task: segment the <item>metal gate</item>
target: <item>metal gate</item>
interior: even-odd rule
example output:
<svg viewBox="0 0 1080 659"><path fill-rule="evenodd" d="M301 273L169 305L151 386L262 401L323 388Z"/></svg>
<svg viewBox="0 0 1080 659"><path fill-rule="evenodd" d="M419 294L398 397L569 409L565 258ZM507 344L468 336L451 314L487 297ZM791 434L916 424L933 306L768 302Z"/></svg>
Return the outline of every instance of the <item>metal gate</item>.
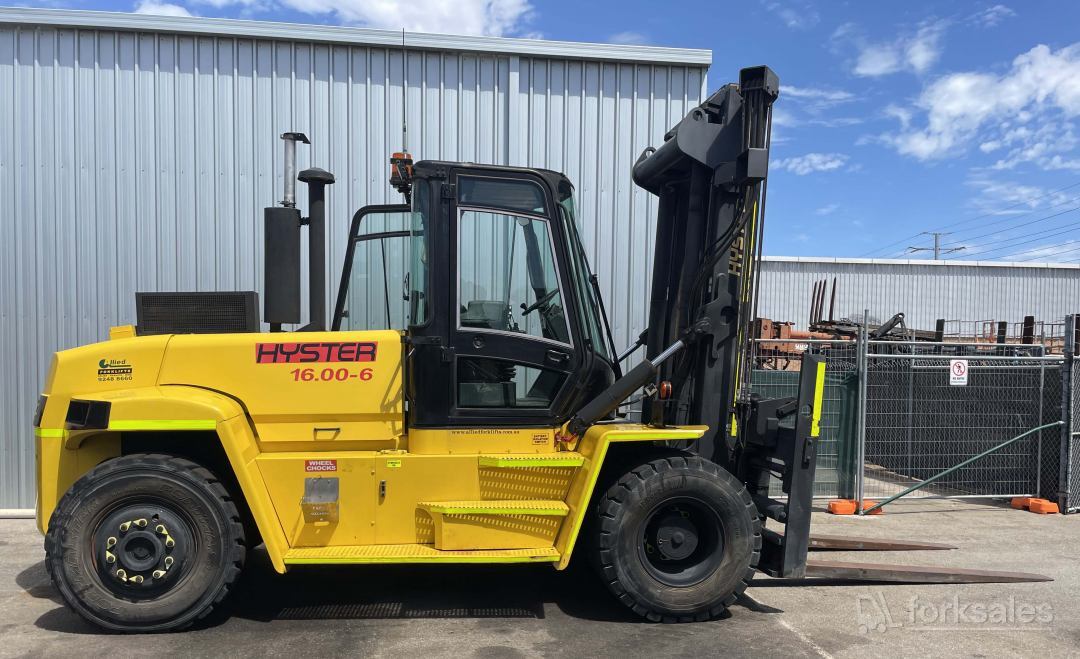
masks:
<svg viewBox="0 0 1080 659"><path fill-rule="evenodd" d="M1067 387L1080 381L1079 359L1046 354L1042 345L1016 344L871 341L863 337L853 341L825 339L761 339L754 342L752 384L754 392L768 398L795 396L803 353L812 352L826 356L826 383L814 497L868 500L887 498L946 471L950 472L908 496L915 497L955 498L1033 496L1068 501L1069 508L1080 508L1080 437L1074 432L1063 436L1056 427L1036 432L959 469L950 470L968 459L995 448L1027 430L1062 420L1063 401L1072 400L1073 431L1080 429L1077 387ZM964 378L949 376L956 361L963 362ZM1063 362L1070 359L1068 376Z"/></svg>
<svg viewBox="0 0 1080 659"><path fill-rule="evenodd" d="M934 477L1033 428L1061 418L1060 396L1062 357L1045 355L1041 345L932 343L923 342L866 341L865 374L863 468L859 481L859 499L886 498L929 478ZM1057 469L1058 432L1056 428L1039 432L993 452L971 464L950 472L925 488L912 492L911 497L994 497L1039 496L1045 469Z"/></svg>

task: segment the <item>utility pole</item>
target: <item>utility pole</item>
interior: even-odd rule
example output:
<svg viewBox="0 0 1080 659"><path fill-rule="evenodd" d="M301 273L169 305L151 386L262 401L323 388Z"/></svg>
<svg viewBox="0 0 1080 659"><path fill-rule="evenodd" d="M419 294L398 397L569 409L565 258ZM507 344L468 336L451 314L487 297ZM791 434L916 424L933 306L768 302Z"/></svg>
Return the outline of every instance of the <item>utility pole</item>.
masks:
<svg viewBox="0 0 1080 659"><path fill-rule="evenodd" d="M932 251L934 255L934 260L940 260L940 255L964 250L964 246L943 249L941 246L941 237L950 234L950 232L923 232L918 235L929 235L933 237L933 247L923 247L909 246L907 250L909 252Z"/></svg>

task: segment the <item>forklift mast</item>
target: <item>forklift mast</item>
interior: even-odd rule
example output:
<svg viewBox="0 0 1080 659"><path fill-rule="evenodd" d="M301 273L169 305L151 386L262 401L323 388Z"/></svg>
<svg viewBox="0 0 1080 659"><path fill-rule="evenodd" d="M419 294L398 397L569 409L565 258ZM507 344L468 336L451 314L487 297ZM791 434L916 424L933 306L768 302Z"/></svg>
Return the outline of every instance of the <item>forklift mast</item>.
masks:
<svg viewBox="0 0 1080 659"><path fill-rule="evenodd" d="M670 396L666 401L655 395L643 409L643 421L656 425L695 424L711 428L697 445L698 452L724 466L732 465L732 445L725 440L737 431L736 403L747 398L743 391L749 384L749 362L744 357L756 300L757 256L760 252L772 106L778 95L778 78L767 66L741 70L739 83L723 86L669 132L660 148L644 152L633 169L634 182L659 197L654 264L646 344L647 354L656 354L684 334L693 325L705 320L703 335L675 359L663 364L657 380L670 383Z"/></svg>

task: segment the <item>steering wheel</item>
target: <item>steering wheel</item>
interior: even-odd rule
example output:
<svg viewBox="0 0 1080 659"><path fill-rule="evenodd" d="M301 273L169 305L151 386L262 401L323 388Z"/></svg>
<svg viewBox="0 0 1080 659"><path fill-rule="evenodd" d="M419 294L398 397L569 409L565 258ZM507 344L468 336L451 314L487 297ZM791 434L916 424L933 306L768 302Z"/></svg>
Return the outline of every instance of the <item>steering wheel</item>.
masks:
<svg viewBox="0 0 1080 659"><path fill-rule="evenodd" d="M555 288L541 297L532 304L527 306L523 303L521 304L522 314L523 317L529 314L549 302L559 293L559 289Z"/></svg>

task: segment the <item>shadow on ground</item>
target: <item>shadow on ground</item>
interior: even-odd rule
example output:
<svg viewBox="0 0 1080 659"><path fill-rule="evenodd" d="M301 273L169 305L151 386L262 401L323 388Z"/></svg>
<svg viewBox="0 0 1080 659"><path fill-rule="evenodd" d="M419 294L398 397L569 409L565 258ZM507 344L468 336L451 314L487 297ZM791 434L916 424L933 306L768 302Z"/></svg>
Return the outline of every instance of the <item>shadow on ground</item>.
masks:
<svg viewBox="0 0 1080 659"><path fill-rule="evenodd" d="M362 620L459 618L482 619L545 618L545 606L552 605L567 616L588 621L640 624L644 622L614 599L588 568L573 564L566 572L557 572L547 565L510 566L464 565L384 565L340 567L316 566L292 568L287 575L276 574L261 548L251 554L244 573L224 607L196 627L216 627L232 619L262 622L313 620ZM46 612L35 621L39 628L63 633L100 634L101 630L87 623L65 606ZM59 595L48 579L42 562L25 569L16 580L29 594L63 604ZM759 604L749 597L743 597L737 605L758 613L772 613L780 611Z"/></svg>

